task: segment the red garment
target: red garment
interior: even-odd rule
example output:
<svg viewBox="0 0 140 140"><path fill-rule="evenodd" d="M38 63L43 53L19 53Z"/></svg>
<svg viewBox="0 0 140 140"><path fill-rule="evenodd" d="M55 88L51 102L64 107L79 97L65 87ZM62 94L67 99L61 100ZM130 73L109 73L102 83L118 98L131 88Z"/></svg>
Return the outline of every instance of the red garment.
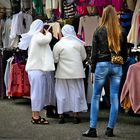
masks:
<svg viewBox="0 0 140 140"><path fill-rule="evenodd" d="M10 75L10 79L8 85L8 96L18 97L25 96L30 96L30 86L28 76L26 71L25 70L25 64L15 63L14 65L13 63L11 68Z"/></svg>
<svg viewBox="0 0 140 140"><path fill-rule="evenodd" d="M87 10L87 6L76 5L78 6L76 6L77 14L80 15L88 15L89 14Z"/></svg>
<svg viewBox="0 0 140 140"><path fill-rule="evenodd" d="M115 8L117 12L121 11L122 6L123 4L123 0L112 0L112 4Z"/></svg>
<svg viewBox="0 0 140 140"><path fill-rule="evenodd" d="M130 65L129 69L128 70L127 76L122 90L121 95L120 102L122 107L124 107L126 103L125 101L127 101L124 99L129 97L132 109L133 109L134 113L139 114L140 114L140 76L139 78L140 74L140 62L137 62L137 63Z"/></svg>

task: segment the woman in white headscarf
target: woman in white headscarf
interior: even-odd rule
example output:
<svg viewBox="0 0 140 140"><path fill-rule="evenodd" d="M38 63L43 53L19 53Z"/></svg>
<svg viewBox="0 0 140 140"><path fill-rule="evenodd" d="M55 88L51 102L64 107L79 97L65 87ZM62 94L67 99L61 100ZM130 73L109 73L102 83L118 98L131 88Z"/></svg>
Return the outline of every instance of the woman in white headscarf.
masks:
<svg viewBox="0 0 140 140"><path fill-rule="evenodd" d="M66 112L72 111L74 114L74 121L73 121L75 124L80 123L79 112L86 111L87 111L87 105L85 96L84 83L83 78L85 78L85 74L82 61L86 59L86 54L84 46L84 42L80 40L80 39L76 37L76 34L73 26L67 24L62 28L62 32L63 36L60 40L60 41L56 43L54 47L53 52L55 63L57 63L57 67L55 75L56 81L55 85L55 89L57 101L57 106L59 117L59 123L63 123L65 122L64 118L63 113Z"/></svg>
<svg viewBox="0 0 140 140"><path fill-rule="evenodd" d="M28 73L29 80L31 88L30 90L31 102L32 114L32 118L31 122L34 124L48 124L48 120L45 119L40 116L40 112L47 104L48 106L48 100L50 99L47 99L48 95L47 88L47 82L48 76L50 71L54 71L55 70L54 63L53 55L49 44L52 38L52 34L48 31L44 29L43 28L44 25L42 21L38 19L31 24L29 33L23 34L19 44L19 48L21 49L25 49L25 51L28 47L28 57L26 65L26 70ZM45 34L44 32L45 30Z"/></svg>

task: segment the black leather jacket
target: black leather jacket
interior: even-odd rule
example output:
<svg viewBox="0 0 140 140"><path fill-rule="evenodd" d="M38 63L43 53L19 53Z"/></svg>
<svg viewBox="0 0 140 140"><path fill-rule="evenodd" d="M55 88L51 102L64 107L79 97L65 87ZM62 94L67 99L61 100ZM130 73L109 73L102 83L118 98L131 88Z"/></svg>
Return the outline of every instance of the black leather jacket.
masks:
<svg viewBox="0 0 140 140"><path fill-rule="evenodd" d="M108 44L107 31L105 27L101 28L97 28L95 32L94 31L92 46L91 61L91 72L94 72L95 71L96 63L99 62L111 61L111 54L108 47ZM122 30L122 34L120 42L121 46L121 50L120 55L123 57L124 61L125 62L127 58L127 37L125 32L123 31Z"/></svg>

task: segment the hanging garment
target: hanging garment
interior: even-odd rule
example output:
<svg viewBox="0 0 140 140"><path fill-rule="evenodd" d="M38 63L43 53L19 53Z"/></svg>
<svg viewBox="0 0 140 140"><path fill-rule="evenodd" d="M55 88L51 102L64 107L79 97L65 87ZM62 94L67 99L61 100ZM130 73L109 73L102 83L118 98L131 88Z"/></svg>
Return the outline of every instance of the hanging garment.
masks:
<svg viewBox="0 0 140 140"><path fill-rule="evenodd" d="M140 12L136 12L138 13L134 13L135 17L135 19L134 17L132 21L133 23L131 27L130 31L127 37L129 43L135 44L134 45L134 46L136 49L138 44L139 46L140 42Z"/></svg>
<svg viewBox="0 0 140 140"><path fill-rule="evenodd" d="M64 0L63 3L63 18L74 18L76 14L76 8L74 3L70 4L66 2L68 1Z"/></svg>
<svg viewBox="0 0 140 140"><path fill-rule="evenodd" d="M4 23L5 23L3 19L1 19L0 22L0 48L3 48L3 40L2 37L3 39L2 35L4 28Z"/></svg>
<svg viewBox="0 0 140 140"><path fill-rule="evenodd" d="M28 76L26 71L25 70L25 64L16 63L12 65L11 68L10 75L10 79L8 85L8 96L13 97L19 97L26 96L30 96L30 86Z"/></svg>
<svg viewBox="0 0 140 140"><path fill-rule="evenodd" d="M135 112L133 113L140 114L140 96L139 92L140 88L139 90L140 80L139 76L140 74L140 62L138 62L134 64L129 67L126 79L122 90L121 95L120 102L122 107L124 106L124 102L127 96L128 97L129 97L132 109ZM127 100L129 101L128 98ZM126 102L125 103L126 105Z"/></svg>
<svg viewBox="0 0 140 140"><path fill-rule="evenodd" d="M66 0L68 4L70 4L74 2L76 0Z"/></svg>
<svg viewBox="0 0 140 140"><path fill-rule="evenodd" d="M125 29L127 34L129 33L131 26L132 19L133 13L132 11L126 11L125 13L125 11L121 13L120 16L120 22L121 26Z"/></svg>
<svg viewBox="0 0 140 140"><path fill-rule="evenodd" d="M126 0L126 2L129 10L130 9L132 11L134 11L136 3L137 0Z"/></svg>
<svg viewBox="0 0 140 140"><path fill-rule="evenodd" d="M53 37L57 38L55 39L60 39L62 37L61 32L61 27L59 22L51 22L53 23L48 23L48 25L52 26Z"/></svg>
<svg viewBox="0 0 140 140"><path fill-rule="evenodd" d="M2 53L0 49L0 97L3 97L4 95L4 88L3 85L4 87L3 78L3 63L2 56L3 58Z"/></svg>
<svg viewBox="0 0 140 140"><path fill-rule="evenodd" d="M33 7L35 11L35 15L38 16L44 15L43 8L43 4L41 0L32 0L33 2Z"/></svg>
<svg viewBox="0 0 140 140"><path fill-rule="evenodd" d="M32 0L21 0L21 7L25 9L30 9L32 6Z"/></svg>
<svg viewBox="0 0 140 140"><path fill-rule="evenodd" d="M21 10L21 0L11 0L12 14L16 14L20 12Z"/></svg>
<svg viewBox="0 0 140 140"><path fill-rule="evenodd" d="M80 17L79 27L78 31L78 35L82 35L82 29L83 29L85 36L84 34L85 38L86 46L92 46L92 38L95 30L99 23L99 17L97 16L84 16ZM89 29L90 27L90 31Z"/></svg>
<svg viewBox="0 0 140 140"><path fill-rule="evenodd" d="M2 31L2 36L3 48L9 48L11 43L11 40L9 36L10 36L11 26L11 20L12 22L11 18L7 18L4 24L3 33Z"/></svg>
<svg viewBox="0 0 140 140"><path fill-rule="evenodd" d="M136 43L140 43L137 39L138 39L136 35L137 35L138 31L139 22L138 19L139 15L138 17L139 13L140 5L140 1L138 0L136 4L136 5L133 15L132 19L131 28L127 37L128 44L129 43L135 44L135 46L136 48L138 44Z"/></svg>
<svg viewBox="0 0 140 140"><path fill-rule="evenodd" d="M79 16L84 15L88 15L87 6L85 6L77 5L76 7L77 13Z"/></svg>
<svg viewBox="0 0 140 140"><path fill-rule="evenodd" d="M29 14L23 13L22 11L18 13L13 15L11 26L10 38L13 39L17 36L15 35L20 35L29 31L31 23L32 23L32 19L33 20L31 15Z"/></svg>
<svg viewBox="0 0 140 140"><path fill-rule="evenodd" d="M123 4L123 0L112 0L112 4L115 8L117 12L121 11L122 6Z"/></svg>
<svg viewBox="0 0 140 140"><path fill-rule="evenodd" d="M56 16L56 11L58 11L57 14L59 13L59 18L60 16L60 15L62 12L62 0L45 0L44 4L45 2L45 12L47 16L49 19L52 18L52 15L54 12L55 9L55 14ZM58 18L57 16L56 18Z"/></svg>
<svg viewBox="0 0 140 140"><path fill-rule="evenodd" d="M8 96L8 84L10 77L10 71L11 67L14 57L12 57L14 56L10 57L7 61L6 67L4 75L4 82L6 90L6 96Z"/></svg>
<svg viewBox="0 0 140 140"><path fill-rule="evenodd" d="M46 9L57 9L57 8L61 9L62 0L46 0Z"/></svg>
<svg viewBox="0 0 140 140"><path fill-rule="evenodd" d="M136 63L136 60L134 56L130 56L132 57L128 57L126 61L123 66L123 72L121 80L120 87L119 95L121 95L121 92L126 79L127 74L129 67L130 65L131 67L131 65Z"/></svg>

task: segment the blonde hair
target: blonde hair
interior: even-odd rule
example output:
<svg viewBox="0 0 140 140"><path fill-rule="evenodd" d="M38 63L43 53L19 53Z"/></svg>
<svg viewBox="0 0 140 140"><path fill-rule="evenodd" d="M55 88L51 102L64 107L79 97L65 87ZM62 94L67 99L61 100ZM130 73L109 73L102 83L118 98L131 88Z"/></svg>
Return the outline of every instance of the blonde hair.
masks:
<svg viewBox="0 0 140 140"><path fill-rule="evenodd" d="M111 5L107 6L106 8L104 8L102 17L99 27L104 27L102 26L106 27L107 31L108 39L109 49L110 49L116 52L116 53L120 51L120 42L121 30L118 17L116 12L114 8L115 7L113 7Z"/></svg>

